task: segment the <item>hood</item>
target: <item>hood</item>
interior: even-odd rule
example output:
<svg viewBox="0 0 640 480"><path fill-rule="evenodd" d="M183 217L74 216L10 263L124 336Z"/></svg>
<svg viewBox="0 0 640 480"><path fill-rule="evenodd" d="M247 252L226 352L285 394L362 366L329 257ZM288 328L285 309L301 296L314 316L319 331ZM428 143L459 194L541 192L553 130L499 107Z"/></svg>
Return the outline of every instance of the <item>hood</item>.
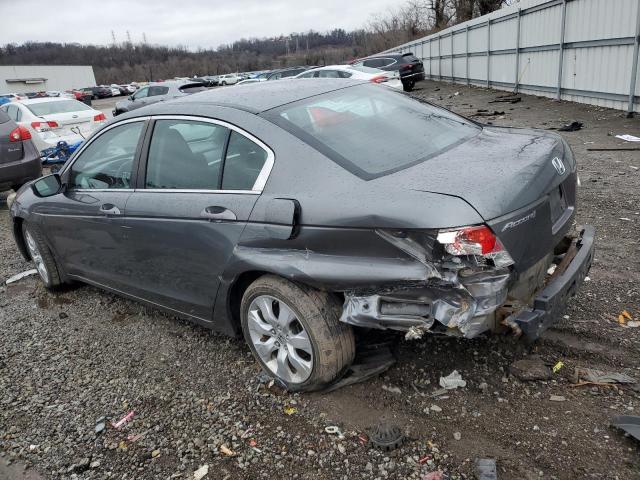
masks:
<svg viewBox="0 0 640 480"><path fill-rule="evenodd" d="M496 218L531 204L559 185L576 168L571 154L559 135L543 131L524 129L485 127L480 134L448 151L412 167L381 178L383 184L393 182L405 189L444 194L464 199L486 220ZM563 161L566 171L563 175L559 174L551 161L556 157Z"/></svg>

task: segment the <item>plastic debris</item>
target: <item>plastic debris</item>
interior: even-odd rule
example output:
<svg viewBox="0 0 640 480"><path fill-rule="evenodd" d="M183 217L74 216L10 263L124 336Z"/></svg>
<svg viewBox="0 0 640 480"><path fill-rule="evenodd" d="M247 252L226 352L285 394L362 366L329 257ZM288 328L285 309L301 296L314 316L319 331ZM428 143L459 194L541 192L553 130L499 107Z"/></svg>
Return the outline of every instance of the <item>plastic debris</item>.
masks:
<svg viewBox="0 0 640 480"><path fill-rule="evenodd" d="M39 272L35 269L31 269L20 273L15 275L6 280L5 284L9 285L10 284L14 283L26 277L37 274Z"/></svg>
<svg viewBox="0 0 640 480"><path fill-rule="evenodd" d="M151 454L151 458L156 458L160 456L161 452L159 449L155 449L157 450L153 450Z"/></svg>
<svg viewBox="0 0 640 480"><path fill-rule="evenodd" d="M236 455L235 452L230 449L225 445L224 444L219 447L220 452L227 456L234 456Z"/></svg>
<svg viewBox="0 0 640 480"><path fill-rule="evenodd" d="M425 327L421 326L412 326L407 332L405 335L405 340L415 340L420 339L424 336L425 332L426 332Z"/></svg>
<svg viewBox="0 0 640 480"><path fill-rule="evenodd" d="M628 142L640 142L640 137L638 137L631 135L626 134L624 135L616 135L615 137L619 139L621 139Z"/></svg>
<svg viewBox="0 0 640 480"><path fill-rule="evenodd" d="M384 390L391 393L397 394L401 394L402 392L400 388L395 386L391 386L383 385L382 388Z"/></svg>
<svg viewBox="0 0 640 480"><path fill-rule="evenodd" d="M640 416L619 416L612 418L611 425L616 427L624 431L628 434L634 437L635 439L640 440Z"/></svg>
<svg viewBox="0 0 640 480"><path fill-rule="evenodd" d="M627 327L632 328L636 328L640 327L640 321L630 321L627 323Z"/></svg>
<svg viewBox="0 0 640 480"><path fill-rule="evenodd" d="M466 386L466 381L464 381L458 371L454 370L451 374L445 377L440 377L439 383L441 387L448 390Z"/></svg>
<svg viewBox="0 0 640 480"><path fill-rule="evenodd" d="M205 464L199 468L194 472L194 480L200 480L206 476L208 474L209 466Z"/></svg>
<svg viewBox="0 0 640 480"><path fill-rule="evenodd" d="M554 373L558 373L557 372L564 367L564 363L562 361L558 361L554 366L552 369L553 374Z"/></svg>
<svg viewBox="0 0 640 480"><path fill-rule="evenodd" d="M619 383L620 384L633 384L637 382L635 378L625 374L613 372L605 372L593 369L580 367L576 367L574 373L574 381L577 386L591 384L602 385Z"/></svg>
<svg viewBox="0 0 640 480"><path fill-rule="evenodd" d="M575 121L571 123L566 125L558 129L559 131L568 132L573 132L578 131L582 129L584 125L582 122Z"/></svg>
<svg viewBox="0 0 640 480"><path fill-rule="evenodd" d="M288 405L286 406L285 406L283 410L286 415L292 415L298 412L297 408Z"/></svg>
<svg viewBox="0 0 640 480"><path fill-rule="evenodd" d="M444 477L443 472L438 470L439 471L430 472L424 475L423 474L422 480L444 480Z"/></svg>
<svg viewBox="0 0 640 480"><path fill-rule="evenodd" d="M332 435L337 435L339 440L340 439L344 439L344 435L341 431L339 427L335 426L328 426L326 427L325 428L325 432Z"/></svg>
<svg viewBox="0 0 640 480"><path fill-rule="evenodd" d="M495 459L477 459L475 463L476 471L476 476L478 480L497 480L497 468Z"/></svg>
<svg viewBox="0 0 640 480"><path fill-rule="evenodd" d="M383 421L370 428L369 441L374 447L384 451L390 451L399 447L404 442L404 436L399 426Z"/></svg>
<svg viewBox="0 0 640 480"><path fill-rule="evenodd" d="M551 395L550 397L550 401L561 402L567 401L565 400L567 399L563 396L555 395Z"/></svg>
<svg viewBox="0 0 640 480"><path fill-rule="evenodd" d="M123 417L118 421L116 422L112 422L112 426L117 429L118 429L128 422L132 419L134 415L134 411L131 411Z"/></svg>

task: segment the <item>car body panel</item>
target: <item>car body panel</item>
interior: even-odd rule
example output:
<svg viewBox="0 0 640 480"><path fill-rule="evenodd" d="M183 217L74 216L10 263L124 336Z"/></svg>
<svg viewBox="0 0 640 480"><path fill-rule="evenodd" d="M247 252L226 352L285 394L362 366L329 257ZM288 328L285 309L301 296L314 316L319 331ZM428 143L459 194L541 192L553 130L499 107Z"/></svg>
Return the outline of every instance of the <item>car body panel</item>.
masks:
<svg viewBox="0 0 640 480"><path fill-rule="evenodd" d="M2 191L22 184L41 176L42 172L41 162L39 153L31 140L10 141L10 134L18 126L2 111L0 111L0 191Z"/></svg>

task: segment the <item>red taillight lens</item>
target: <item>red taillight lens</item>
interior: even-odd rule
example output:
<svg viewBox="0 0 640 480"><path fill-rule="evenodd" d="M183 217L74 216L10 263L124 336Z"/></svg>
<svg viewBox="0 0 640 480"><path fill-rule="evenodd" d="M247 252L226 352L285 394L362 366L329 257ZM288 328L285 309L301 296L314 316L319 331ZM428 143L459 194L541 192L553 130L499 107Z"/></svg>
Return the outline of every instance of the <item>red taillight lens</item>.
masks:
<svg viewBox="0 0 640 480"><path fill-rule="evenodd" d="M402 65L400 68L400 70L410 70L412 69L412 65L406 64L408 65Z"/></svg>
<svg viewBox="0 0 640 480"><path fill-rule="evenodd" d="M370 79L370 82L376 83L380 83L385 82L389 79L384 75L379 75Z"/></svg>
<svg viewBox="0 0 640 480"><path fill-rule="evenodd" d="M438 241L445 246L445 250L452 255L483 255L502 250L502 247L498 240L491 230L486 226L477 226L475 227L467 227L459 229L439 232L438 237Z"/></svg>
<svg viewBox="0 0 640 480"><path fill-rule="evenodd" d="M22 126L18 126L18 127L11 131L9 135L9 142L16 142L31 139L31 135L29 131L26 127Z"/></svg>
<svg viewBox="0 0 640 480"><path fill-rule="evenodd" d="M93 119L96 122L106 121L106 117L104 113L100 113L100 114L94 116Z"/></svg>
<svg viewBox="0 0 640 480"><path fill-rule="evenodd" d="M58 128L59 126L58 122L52 121L44 121L42 122L32 122L31 125L36 131L41 132L47 131L54 128Z"/></svg>

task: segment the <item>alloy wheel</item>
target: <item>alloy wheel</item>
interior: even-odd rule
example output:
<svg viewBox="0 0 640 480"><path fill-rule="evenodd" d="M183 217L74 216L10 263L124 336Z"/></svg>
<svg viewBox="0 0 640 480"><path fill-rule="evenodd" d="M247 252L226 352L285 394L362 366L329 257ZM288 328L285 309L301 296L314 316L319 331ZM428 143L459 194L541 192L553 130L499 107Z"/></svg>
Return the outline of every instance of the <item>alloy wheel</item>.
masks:
<svg viewBox="0 0 640 480"><path fill-rule="evenodd" d="M279 378L289 383L303 383L311 375L313 367L313 348L309 335L293 310L284 302L274 297L267 295L260 295L251 302L248 313L248 328L251 341L257 354L269 370Z"/></svg>
<svg viewBox="0 0 640 480"><path fill-rule="evenodd" d="M40 276L45 283L49 283L49 276L48 271L38 247L37 244L31 234L27 229L25 232L25 241L31 257L33 260Z"/></svg>

